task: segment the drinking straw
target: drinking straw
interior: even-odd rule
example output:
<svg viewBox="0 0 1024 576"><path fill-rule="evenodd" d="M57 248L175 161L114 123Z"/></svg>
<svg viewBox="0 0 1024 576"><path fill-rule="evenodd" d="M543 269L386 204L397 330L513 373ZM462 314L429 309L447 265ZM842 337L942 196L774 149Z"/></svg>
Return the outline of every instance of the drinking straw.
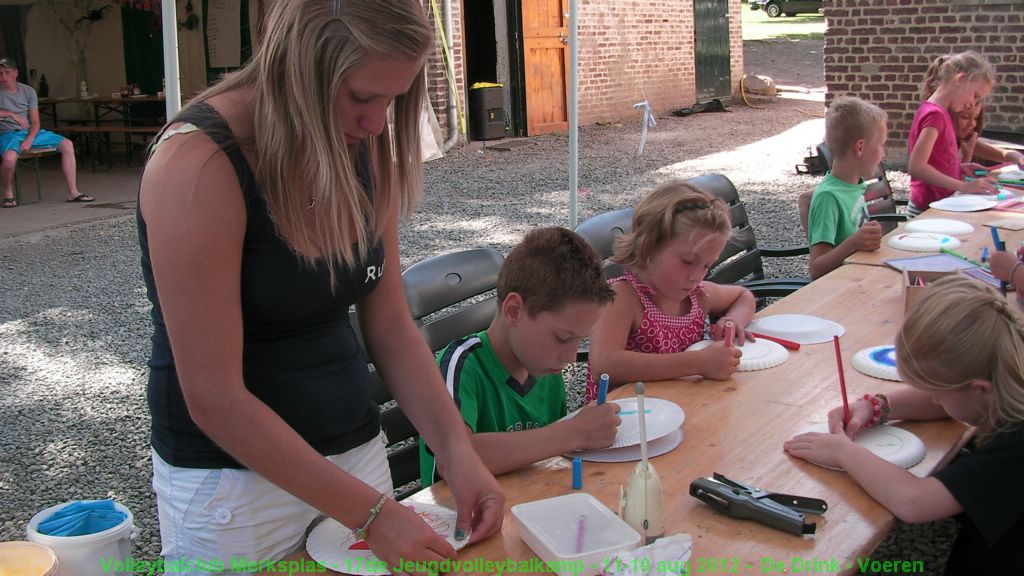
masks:
<svg viewBox="0 0 1024 576"><path fill-rule="evenodd" d="M600 375L598 392L597 399L597 404L601 405L605 403L608 389L609 385L609 378L608 374L604 373Z"/></svg>
<svg viewBox="0 0 1024 576"><path fill-rule="evenodd" d="M725 324L725 345L728 347L732 347L735 333L735 324L731 321L727 321Z"/></svg>
<svg viewBox="0 0 1024 576"><path fill-rule="evenodd" d="M638 410L639 427L640 435L641 460L646 467L648 460L646 430L645 419L646 419L644 407L644 392L645 390L643 382L636 382L636 395Z"/></svg>
<svg viewBox="0 0 1024 576"><path fill-rule="evenodd" d="M801 345L796 342L755 332L748 332L758 339L762 339L772 341L777 343L788 349L799 350Z"/></svg>
<svg viewBox="0 0 1024 576"><path fill-rule="evenodd" d="M839 342L839 335L834 335L833 340L836 357L837 367L843 402L843 428L846 429L851 417L848 401L842 362L840 345Z"/></svg>
<svg viewBox="0 0 1024 576"><path fill-rule="evenodd" d="M575 551L577 554L582 553L583 547L584 536L585 526L585 515L581 514L578 519L576 541L576 547Z"/></svg>

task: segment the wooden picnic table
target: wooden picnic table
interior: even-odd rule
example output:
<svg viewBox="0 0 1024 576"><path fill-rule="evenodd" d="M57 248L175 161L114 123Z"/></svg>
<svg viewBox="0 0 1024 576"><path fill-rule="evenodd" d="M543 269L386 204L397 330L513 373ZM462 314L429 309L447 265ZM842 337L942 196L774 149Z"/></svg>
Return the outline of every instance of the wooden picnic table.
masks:
<svg viewBox="0 0 1024 576"><path fill-rule="evenodd" d="M989 210L970 212L954 212L930 209L916 218L921 220L935 218L954 220L969 223L975 228L968 236L956 237L962 244L956 251L963 255L976 260L980 258L982 249L987 246L991 252L993 248L990 227L984 224L1006 219L1018 219L1024 223L1024 212ZM881 248L875 252L857 252L844 260L844 264L857 264L877 266L885 266L885 260L896 258L906 258L926 254L895 249L887 245L886 241L892 236L904 233L905 223L900 223L898 227L883 238ZM999 234L1009 251L1015 251L1024 239L1024 231L1013 231L1000 229Z"/></svg>
<svg viewBox="0 0 1024 576"><path fill-rule="evenodd" d="M841 404L833 346L827 343L803 346L782 365L762 371L739 372L726 382L681 380L646 383L648 397L670 399L685 410L684 441L676 449L652 460L663 484L666 534L687 533L694 539L691 572L761 574L765 562L771 562L777 571L808 572L815 561L819 573L830 559L838 561L836 573L856 573L859 559L867 558L895 524L895 517L869 496L844 473L826 469L784 455L782 442L814 425L825 422L827 410ZM847 385L851 399L873 392L890 392L902 384L874 379L852 369L851 358L860 349L891 343L904 315L900 273L884 266L845 265L758 313L759 317L783 313L808 313L838 322L847 330L841 339ZM691 481L717 473L770 491L819 498L830 504L826 515L810 518L818 523L816 537L804 538L720 514L687 494ZM569 460L559 456L499 477L509 505L572 493ZM898 424L923 439L928 454L911 472L924 477L951 459L967 439L968 428L955 420ZM524 560L537 557L521 539L507 511L500 534L459 551L460 560ZM583 489L614 511L618 509L619 487L626 482L636 463L583 463ZM454 508L454 503L444 482L413 495L410 499ZM611 400L633 396L631 385L612 391ZM309 560L304 550L290 558Z"/></svg>
<svg viewBox="0 0 1024 576"><path fill-rule="evenodd" d="M59 120L58 105L65 104L86 104L92 107L93 113L93 124L99 126L103 119L113 114L126 126L134 126L132 111L133 105L148 103L165 102L165 97L153 95L134 95L115 98L110 96L80 97L50 97L37 99L41 116L48 116L52 120L54 129L60 129L61 125Z"/></svg>

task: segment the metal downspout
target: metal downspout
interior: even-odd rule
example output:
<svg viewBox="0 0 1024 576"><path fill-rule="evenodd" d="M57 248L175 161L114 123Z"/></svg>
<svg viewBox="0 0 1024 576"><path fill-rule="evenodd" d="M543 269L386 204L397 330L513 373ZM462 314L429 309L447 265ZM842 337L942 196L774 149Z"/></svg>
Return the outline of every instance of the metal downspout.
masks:
<svg viewBox="0 0 1024 576"><path fill-rule="evenodd" d="M459 124L456 105L456 95L452 88L453 83L457 86L454 81L450 83L446 82L447 104L447 125L449 134L447 140L443 143L442 148L443 152L448 152L457 142L459 138ZM454 76L454 58L452 32L453 23L452 16L451 0L442 0L444 16L444 36L447 47L448 53L451 57L451 66L452 70L446 70L446 74L451 72Z"/></svg>

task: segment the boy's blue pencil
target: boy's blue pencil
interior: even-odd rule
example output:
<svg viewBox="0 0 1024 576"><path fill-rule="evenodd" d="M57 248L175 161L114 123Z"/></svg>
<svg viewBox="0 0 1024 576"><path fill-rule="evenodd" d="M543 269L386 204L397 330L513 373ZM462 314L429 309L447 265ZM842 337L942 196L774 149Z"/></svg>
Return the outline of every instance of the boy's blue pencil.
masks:
<svg viewBox="0 0 1024 576"><path fill-rule="evenodd" d="M606 374L601 374L599 381L598 393L597 398L597 404L600 405L604 404L606 402L606 398L609 385L609 376Z"/></svg>

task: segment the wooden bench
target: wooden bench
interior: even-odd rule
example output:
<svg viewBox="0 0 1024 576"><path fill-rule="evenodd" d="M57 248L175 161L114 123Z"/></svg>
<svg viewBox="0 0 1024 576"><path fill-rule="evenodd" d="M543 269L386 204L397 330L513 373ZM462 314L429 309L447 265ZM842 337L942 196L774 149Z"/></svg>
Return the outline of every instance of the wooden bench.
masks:
<svg viewBox="0 0 1024 576"><path fill-rule="evenodd" d="M157 135L162 128L157 126L89 125L84 126L63 126L57 131L63 134L82 136L86 146L86 151L90 151L95 143L98 155L105 156L105 162L108 169L112 168L111 134L123 134L127 157L127 164L131 165L134 147L133 136L140 136L146 139ZM91 169L95 172L96 158L90 152Z"/></svg>
<svg viewBox="0 0 1024 576"><path fill-rule="evenodd" d="M22 153L19 157L15 167L14 178L14 196L18 205L23 204L20 188L19 172L16 165L25 162L30 163L34 170L36 189L36 203L41 202L41 187L39 167L39 158L55 155L59 153L58 148L42 148L32 150Z"/></svg>

